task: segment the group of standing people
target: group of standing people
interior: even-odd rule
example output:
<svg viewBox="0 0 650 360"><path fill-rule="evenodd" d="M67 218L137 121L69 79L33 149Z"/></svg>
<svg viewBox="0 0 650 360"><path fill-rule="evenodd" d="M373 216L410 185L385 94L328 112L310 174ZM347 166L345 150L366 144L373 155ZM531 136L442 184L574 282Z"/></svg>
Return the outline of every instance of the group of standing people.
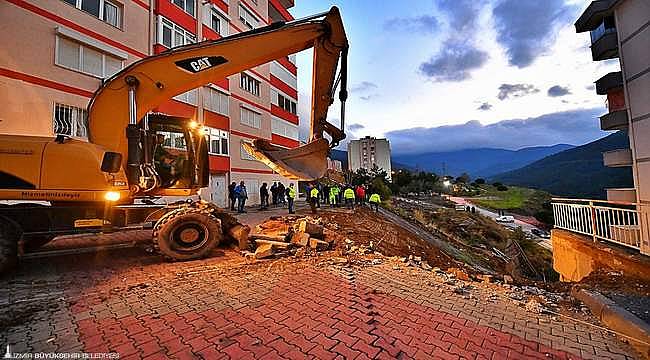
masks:
<svg viewBox="0 0 650 360"><path fill-rule="evenodd" d="M237 213L245 213L245 203L248 198L248 193L244 181L241 181L238 186L235 181L231 183L228 188L229 193L230 207L231 211L235 211L235 204L237 204Z"/></svg>
<svg viewBox="0 0 650 360"><path fill-rule="evenodd" d="M269 195L271 195L273 206L283 205L288 205L289 209L289 213L294 213L293 206L297 194L292 182L287 188L280 182L274 182L269 189L267 182L262 184L259 190L260 200L260 210L266 210L269 206ZM246 213L245 206L246 201L248 198L248 193L244 181L241 181L238 186L234 181L229 186L228 191L230 203L230 210L233 211L237 210L238 213Z"/></svg>
<svg viewBox="0 0 650 360"><path fill-rule="evenodd" d="M354 186L348 184L341 187L337 184L321 186L322 185L311 183L307 190L308 198L311 207L312 213L316 213L316 208L319 208L321 200L333 207L338 207L344 203L348 209L354 209L354 205L362 206L366 203L367 191L363 185ZM372 191L368 199L369 204L378 212L378 207L381 202L378 192Z"/></svg>
<svg viewBox="0 0 650 360"><path fill-rule="evenodd" d="M321 201L331 207L340 207L344 202L348 209L354 209L355 206L363 206L367 199L371 207L377 211L382 199L376 191L367 191L363 185L354 186L347 184L340 188L338 184L326 185L323 186L319 183L312 183L306 188L307 200L311 206L312 213L316 213L316 209L321 207ZM260 200L260 210L266 210L269 206L269 196L271 196L273 207L287 205L290 214L295 213L294 206L298 191L291 182L287 188L280 182L274 182L269 188L266 182L259 188ZM248 193L244 180L239 183L233 182L228 186L230 205L230 210L240 213L246 213L245 204L248 198Z"/></svg>

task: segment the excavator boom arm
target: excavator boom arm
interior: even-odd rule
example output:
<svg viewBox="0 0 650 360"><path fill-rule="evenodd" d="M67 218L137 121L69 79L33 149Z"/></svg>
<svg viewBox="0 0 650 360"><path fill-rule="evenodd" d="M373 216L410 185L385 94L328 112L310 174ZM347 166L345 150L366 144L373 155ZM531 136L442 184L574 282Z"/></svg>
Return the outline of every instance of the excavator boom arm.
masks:
<svg viewBox="0 0 650 360"><path fill-rule="evenodd" d="M113 76L98 89L91 100L88 110L89 128L89 141L126 155L128 146L124 131L127 125L136 123L154 108L176 95L285 56L313 47L314 58L311 126L312 130L311 139L321 139L324 131L329 133L333 142L337 142L344 137L344 133L326 122L328 106L332 103L333 89L339 58L349 47L338 8L334 7L328 12L322 15L285 23L277 23L261 28L216 40L212 40L180 47L135 62Z"/></svg>

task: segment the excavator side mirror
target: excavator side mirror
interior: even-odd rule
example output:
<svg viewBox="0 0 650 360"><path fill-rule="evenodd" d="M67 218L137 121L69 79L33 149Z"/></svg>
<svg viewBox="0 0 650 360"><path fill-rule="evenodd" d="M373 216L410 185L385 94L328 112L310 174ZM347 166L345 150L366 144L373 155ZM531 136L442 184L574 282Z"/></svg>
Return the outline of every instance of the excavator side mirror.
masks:
<svg viewBox="0 0 650 360"><path fill-rule="evenodd" d="M115 152L105 152L103 158L101 166L101 171L108 173L115 173L119 172L121 166L122 160L122 154Z"/></svg>

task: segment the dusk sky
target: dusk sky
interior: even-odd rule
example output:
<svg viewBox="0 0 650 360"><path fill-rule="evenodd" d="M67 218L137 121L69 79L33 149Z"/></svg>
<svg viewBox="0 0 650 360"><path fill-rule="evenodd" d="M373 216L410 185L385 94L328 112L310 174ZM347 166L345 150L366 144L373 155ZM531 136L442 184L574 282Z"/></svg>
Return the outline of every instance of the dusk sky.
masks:
<svg viewBox="0 0 650 360"><path fill-rule="evenodd" d="M350 98L347 104L347 130L349 138L364 136L389 137L393 153L415 153L485 147L517 149L522 147L563 143L578 145L606 135L599 129L598 116L606 112L604 97L596 95L593 82L603 75L619 68L617 60L594 63L591 59L589 33L576 34L573 24L589 0L423 0L403 2L374 0L310 1L298 0L292 12L296 18L327 10L332 4L340 7L350 43L349 80ZM308 130L311 83L311 51L298 54L299 113L301 117L301 132L304 138ZM330 111L330 121L336 123L339 116L338 103Z"/></svg>

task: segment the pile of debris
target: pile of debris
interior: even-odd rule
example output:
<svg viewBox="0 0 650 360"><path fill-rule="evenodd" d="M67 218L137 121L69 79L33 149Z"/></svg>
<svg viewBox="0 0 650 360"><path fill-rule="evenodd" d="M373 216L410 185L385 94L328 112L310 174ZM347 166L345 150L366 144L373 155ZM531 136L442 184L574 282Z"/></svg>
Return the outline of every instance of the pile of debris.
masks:
<svg viewBox="0 0 650 360"><path fill-rule="evenodd" d="M249 243L242 249L244 257L251 262L256 260L268 258L274 256L284 256L289 255L300 256L312 251L321 251L331 249L335 237L329 236L331 232L323 226L323 222L320 218L288 216L289 217L272 217L267 221L257 226L254 233L249 234Z"/></svg>

